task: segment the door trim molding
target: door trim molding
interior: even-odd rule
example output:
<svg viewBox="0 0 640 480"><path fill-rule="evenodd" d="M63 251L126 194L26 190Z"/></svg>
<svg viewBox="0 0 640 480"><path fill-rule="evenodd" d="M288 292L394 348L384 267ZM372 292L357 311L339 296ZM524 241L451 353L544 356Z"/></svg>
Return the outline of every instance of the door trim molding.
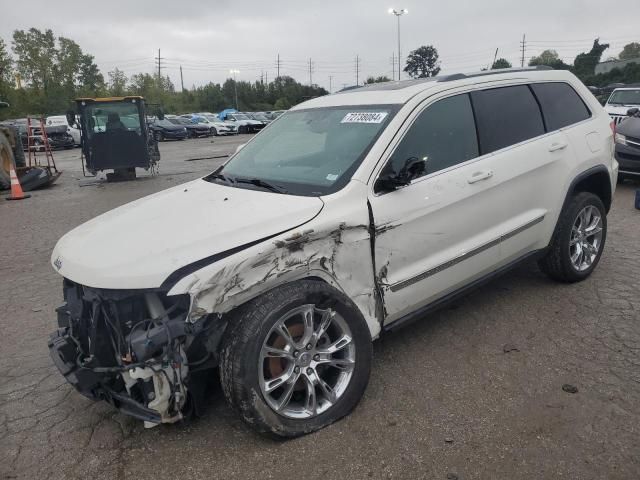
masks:
<svg viewBox="0 0 640 480"><path fill-rule="evenodd" d="M514 236L538 224L544 220L545 215L542 215L494 239L471 250L463 253L454 258L428 270L408 279L390 285L389 288L393 293L434 275L444 270L452 267L501 243Z"/></svg>

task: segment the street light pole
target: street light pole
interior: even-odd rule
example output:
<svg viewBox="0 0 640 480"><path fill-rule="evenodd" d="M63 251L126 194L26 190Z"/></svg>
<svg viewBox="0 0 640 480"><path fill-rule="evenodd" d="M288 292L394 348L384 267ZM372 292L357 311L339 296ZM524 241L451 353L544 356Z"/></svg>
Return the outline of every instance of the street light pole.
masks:
<svg viewBox="0 0 640 480"><path fill-rule="evenodd" d="M388 9L388 13L396 16L397 20L397 31L398 53L398 80L402 79L401 78L401 44L400 23L400 17L405 14L408 14L408 10L406 9L397 10L393 8Z"/></svg>
<svg viewBox="0 0 640 480"><path fill-rule="evenodd" d="M240 73L239 70L232 69L231 71L230 69L230 73L233 74L234 82L235 103L235 107L237 111L239 109L238 104L237 84L236 74Z"/></svg>

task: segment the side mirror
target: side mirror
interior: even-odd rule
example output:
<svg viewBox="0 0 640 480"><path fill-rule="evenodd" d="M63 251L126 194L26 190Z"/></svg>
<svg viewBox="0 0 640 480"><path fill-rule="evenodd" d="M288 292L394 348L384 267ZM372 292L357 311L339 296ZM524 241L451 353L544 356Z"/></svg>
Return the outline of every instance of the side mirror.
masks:
<svg viewBox="0 0 640 480"><path fill-rule="evenodd" d="M74 127L76 124L76 115L74 111L72 110L68 110L66 113L66 118L67 122L70 127Z"/></svg>
<svg viewBox="0 0 640 480"><path fill-rule="evenodd" d="M416 157L409 157L403 166L397 174L394 171L390 162L383 170L380 176L376 181L373 189L377 192L386 192L393 191L399 188L410 184L412 180L424 175L426 171L426 159L421 160Z"/></svg>
<svg viewBox="0 0 640 480"><path fill-rule="evenodd" d="M638 115L638 114L640 111L640 109L636 107L632 108L631 108L627 111L627 115L631 117Z"/></svg>

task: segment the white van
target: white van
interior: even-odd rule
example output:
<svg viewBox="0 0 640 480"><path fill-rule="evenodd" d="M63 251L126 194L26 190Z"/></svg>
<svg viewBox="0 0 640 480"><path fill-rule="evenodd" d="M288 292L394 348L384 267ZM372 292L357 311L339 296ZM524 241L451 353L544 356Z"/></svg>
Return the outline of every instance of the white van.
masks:
<svg viewBox="0 0 640 480"><path fill-rule="evenodd" d="M514 69L376 84L310 100L293 108L252 139L225 164L207 176L130 203L79 226L61 238L52 253L52 265L64 279L64 304L58 311L59 328L48 342L53 360L69 382L90 398L107 400L117 408L152 425L174 422L202 405L202 385L192 371L218 367L225 398L253 429L288 438L315 431L351 412L365 391L372 363L372 341L391 330L407 324L528 258L537 258L541 269L558 282L576 282L586 279L599 263L607 233L607 219L618 171L609 116L581 81L568 72L539 69Z"/></svg>

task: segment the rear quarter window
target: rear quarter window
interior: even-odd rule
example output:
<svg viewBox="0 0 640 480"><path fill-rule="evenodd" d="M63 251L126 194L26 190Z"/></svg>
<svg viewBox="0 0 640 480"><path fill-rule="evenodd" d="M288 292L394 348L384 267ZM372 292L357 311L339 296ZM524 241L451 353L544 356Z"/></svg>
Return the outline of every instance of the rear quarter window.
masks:
<svg viewBox="0 0 640 480"><path fill-rule="evenodd" d="M473 92L471 94L478 130L481 153L486 154L544 134L545 130L540 109L536 100L528 86L520 85Z"/></svg>
<svg viewBox="0 0 640 480"><path fill-rule="evenodd" d="M543 83L530 85L535 94L540 104L548 131L553 131L585 120L591 117L591 113L583 101L571 86L565 83Z"/></svg>

